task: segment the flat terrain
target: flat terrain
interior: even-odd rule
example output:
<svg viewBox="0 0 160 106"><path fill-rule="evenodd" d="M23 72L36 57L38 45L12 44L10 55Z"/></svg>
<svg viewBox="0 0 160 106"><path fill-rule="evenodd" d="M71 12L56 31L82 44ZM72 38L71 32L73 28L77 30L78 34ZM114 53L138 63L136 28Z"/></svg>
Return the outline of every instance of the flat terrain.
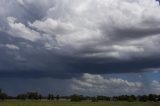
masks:
<svg viewBox="0 0 160 106"><path fill-rule="evenodd" d="M160 103L144 102L61 102L45 101L0 101L0 106L160 106Z"/></svg>

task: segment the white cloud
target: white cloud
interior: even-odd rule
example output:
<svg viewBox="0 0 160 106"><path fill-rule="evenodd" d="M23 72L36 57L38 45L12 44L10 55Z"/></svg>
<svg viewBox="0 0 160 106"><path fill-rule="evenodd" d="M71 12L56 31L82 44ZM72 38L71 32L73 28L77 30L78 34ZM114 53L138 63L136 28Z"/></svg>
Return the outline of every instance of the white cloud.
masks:
<svg viewBox="0 0 160 106"><path fill-rule="evenodd" d="M32 28L36 28L37 30L49 35L51 37L56 41L59 48L66 48L66 46L72 48L73 53L75 53L79 56L90 57L109 57L121 59L129 59L135 57L148 56L147 52L150 54L154 54L156 51L144 45L148 43L148 40L144 43L143 41L151 36L159 37L159 31L160 27L159 23L160 15L156 14L160 12L160 7L158 2L154 0L137 0L133 1L129 0L80 0L76 1L68 0L55 1L54 6L48 9L47 14L42 20L37 20L29 24ZM52 39L51 42L46 42L52 46L56 46L52 44ZM131 43L138 39L141 39L136 43ZM77 52L82 51L87 51L82 54ZM160 40L152 39L152 42L157 41L157 42ZM93 51L88 54L87 49L90 48L88 51ZM156 46L153 42L150 46ZM142 55L146 53L147 55ZM101 48L101 50L98 49Z"/></svg>
<svg viewBox="0 0 160 106"><path fill-rule="evenodd" d="M130 59L131 57L127 55L129 54L133 56L135 55L133 54L137 54L142 55L140 54L144 53L144 49L141 47L130 45L132 46L126 45L128 46L124 45L114 45L109 47L105 46L102 46L94 47L98 50L103 52L94 53L90 54L91 53L85 54L82 56L89 57L97 57L102 58L109 57L121 59Z"/></svg>
<svg viewBox="0 0 160 106"><path fill-rule="evenodd" d="M157 68L148 68L143 70L147 72L152 72L156 74L157 73L159 73L160 69L160 67L155 67Z"/></svg>
<svg viewBox="0 0 160 106"><path fill-rule="evenodd" d="M9 9L10 5L0 7L0 11L4 9L7 14L4 15L2 11L2 15L8 17L7 21L9 28L4 27L0 27L3 30L8 29L7 32L11 35L15 37L22 38L34 42L40 40L44 47L50 50L55 49L61 52L65 52L66 55L72 51L72 56L76 56L88 58L111 58L124 60L142 57L150 57L158 55L160 50L159 44L160 40L160 14L159 16L160 9L159 2L155 0L133 0L135 1L127 0L75 0L77 1L69 0L44 0L17 0L13 7ZM23 5L22 8L22 11L18 14L24 17L28 14L27 16L32 16L31 20L26 20L22 21L20 17L13 18L11 14L11 9L16 7L19 9L17 2ZM30 8L35 6L35 11L30 10ZM40 11L44 14L34 14ZM3 5L7 2L3 1ZM26 12L25 15L21 13ZM41 10L37 11L36 8Z"/></svg>
<svg viewBox="0 0 160 106"><path fill-rule="evenodd" d="M140 95L153 93L154 94L159 94L160 92L160 82L156 80L146 82L145 80L144 82L138 81L131 81L125 80L121 78L114 78L112 77L108 78L101 76L103 75L99 75L87 74L88 73L84 74L83 75L81 78L74 78L72 79L71 88L73 91L73 93L88 95L105 95L109 96L120 95L128 94L127 95L135 94L133 95Z"/></svg>
<svg viewBox="0 0 160 106"><path fill-rule="evenodd" d="M108 95L112 96L114 95L131 94L136 94L140 91L142 90L143 84L140 82L132 82L125 80L124 80L120 78L110 78L108 79L100 75L85 74L79 79L75 78L71 81L73 81L72 86L71 86L73 91L76 93L90 94L93 95L91 94L98 95Z"/></svg>
<svg viewBox="0 0 160 106"><path fill-rule="evenodd" d="M13 50L18 50L21 49L17 46L13 44L6 44L5 46L10 49Z"/></svg>
<svg viewBox="0 0 160 106"><path fill-rule="evenodd" d="M9 17L7 18L10 29L8 32L9 33L13 36L16 37L21 38L32 41L35 41L41 38L41 37L40 33L37 32L24 25L25 24L16 22L16 18L12 17Z"/></svg>
<svg viewBox="0 0 160 106"><path fill-rule="evenodd" d="M151 88L150 92L154 94L159 94L160 92L160 82L156 80L153 80L151 84Z"/></svg>
<svg viewBox="0 0 160 106"><path fill-rule="evenodd" d="M17 2L23 5L24 5L24 0L17 0Z"/></svg>
<svg viewBox="0 0 160 106"><path fill-rule="evenodd" d="M44 21L35 21L32 25L30 22L30 26L34 27L41 31L42 31L51 35L54 35L67 34L67 32L71 32L73 28L73 26L68 23L67 25L67 23L63 23L60 21L49 18Z"/></svg>

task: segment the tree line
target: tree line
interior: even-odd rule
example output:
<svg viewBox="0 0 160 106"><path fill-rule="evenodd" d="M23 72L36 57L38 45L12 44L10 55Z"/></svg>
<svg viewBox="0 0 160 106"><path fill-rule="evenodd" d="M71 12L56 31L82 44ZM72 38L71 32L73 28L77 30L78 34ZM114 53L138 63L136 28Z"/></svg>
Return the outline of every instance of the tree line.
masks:
<svg viewBox="0 0 160 106"><path fill-rule="evenodd" d="M49 94L46 96L44 96L40 94L37 92L28 92L23 94L19 94L16 96L9 96L4 92L0 89L0 100L12 99L23 100L39 100L44 99L48 100L52 101L50 100L55 100L57 101L63 99L75 102L86 101L98 102L99 101L126 101L130 102L139 101L143 102L152 101L156 102L160 101L160 95L153 94L143 95L136 96L134 95L125 95L109 97L110 96L92 96L94 97L89 96L77 95L76 94L68 96L63 96L51 94Z"/></svg>

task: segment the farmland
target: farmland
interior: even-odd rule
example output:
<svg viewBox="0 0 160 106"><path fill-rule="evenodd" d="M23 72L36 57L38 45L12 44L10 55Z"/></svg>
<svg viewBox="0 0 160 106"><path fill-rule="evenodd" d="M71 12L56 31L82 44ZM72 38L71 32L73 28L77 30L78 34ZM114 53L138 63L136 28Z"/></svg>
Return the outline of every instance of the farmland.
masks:
<svg viewBox="0 0 160 106"><path fill-rule="evenodd" d="M77 102L61 101L58 102L54 101L23 101L14 100L10 101L0 101L0 106L160 106L160 103L152 102L102 102L104 101L100 102Z"/></svg>

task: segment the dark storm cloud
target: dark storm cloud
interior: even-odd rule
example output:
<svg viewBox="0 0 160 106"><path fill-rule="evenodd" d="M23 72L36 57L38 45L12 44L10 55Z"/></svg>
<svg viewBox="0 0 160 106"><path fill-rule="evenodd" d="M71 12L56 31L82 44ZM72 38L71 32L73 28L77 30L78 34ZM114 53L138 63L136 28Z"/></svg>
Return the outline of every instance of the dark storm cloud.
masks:
<svg viewBox="0 0 160 106"><path fill-rule="evenodd" d="M35 91L40 93L45 96L46 96L50 93L54 93L55 95L59 94L60 95L69 95L68 85L69 81L67 80L56 79L46 78L38 79L40 78L35 79L31 79L21 78L22 79L16 78L0 78L0 85L1 89L2 89L6 92L7 92L8 95L16 96L18 94L22 94L26 92L31 92Z"/></svg>
<svg viewBox="0 0 160 106"><path fill-rule="evenodd" d="M112 39L117 39L115 40L119 41L127 39L125 40L129 39L127 40L135 39L139 39L149 36L153 35L157 35L160 34L160 30L158 27L157 29L153 28L140 29L138 28L131 28L129 29L125 30L127 29L122 30L124 29L119 29L115 30L115 32L112 32L116 34L114 35L120 35L118 37L116 36L112 36L111 35Z"/></svg>
<svg viewBox="0 0 160 106"><path fill-rule="evenodd" d="M7 59L5 58L1 58L1 62L3 62L1 64L4 68L5 69L1 69L0 76L1 77L6 77L11 78L9 77L24 78L49 78L68 79L74 77L78 77L82 75L84 73L101 74L128 73L140 73L145 71L145 69L155 68L159 68L159 62L160 62L158 58L142 59L144 60L138 59L128 61L124 61L114 60L114 62L113 63L113 59L78 59L61 56L51 54L49 57L49 54L44 55L39 53L38 55L31 55L30 54L31 58L25 55L25 59L27 60L15 60L11 59L13 57L11 56L6 58L10 58L11 60L6 61ZM108 61L112 60L112 62ZM2 61L2 60L6 60L4 61Z"/></svg>
<svg viewBox="0 0 160 106"><path fill-rule="evenodd" d="M58 1L41 0L37 1L31 0L17 0L13 1L5 0L0 0L0 16L1 18L0 23L0 77L40 78L45 77L60 78L64 79L82 75L84 73L102 74L115 73L140 73L147 69L160 67L159 62L160 55L159 54L160 47L158 47L160 40L159 38L160 34L160 15L156 14L160 12L159 3L153 0L140 0L132 2L129 0L123 0L120 2L116 0L114 2L109 0L79 1L64 0ZM99 7L96 5L99 4Z"/></svg>

